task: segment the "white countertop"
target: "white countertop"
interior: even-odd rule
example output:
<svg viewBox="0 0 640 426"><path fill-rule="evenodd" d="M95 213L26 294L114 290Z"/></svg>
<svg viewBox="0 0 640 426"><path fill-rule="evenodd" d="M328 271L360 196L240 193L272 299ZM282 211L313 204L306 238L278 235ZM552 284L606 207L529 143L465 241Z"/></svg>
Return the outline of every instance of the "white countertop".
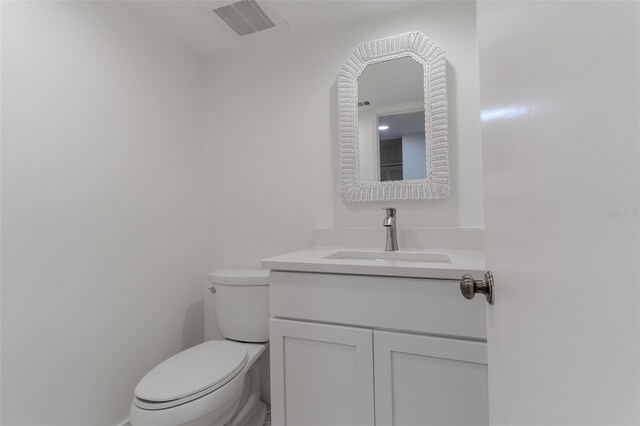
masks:
<svg viewBox="0 0 640 426"><path fill-rule="evenodd" d="M292 252L262 260L262 267L273 270L286 271L348 274L410 277L459 280L463 274L470 274L476 279L482 279L485 269L484 255L481 251L475 250L446 249L412 250L400 250L399 253L440 253L448 255L452 262L422 262L398 260L354 259L327 259L326 257L338 252L351 251L378 253L385 253L384 250L378 250L370 248L320 247L311 248Z"/></svg>

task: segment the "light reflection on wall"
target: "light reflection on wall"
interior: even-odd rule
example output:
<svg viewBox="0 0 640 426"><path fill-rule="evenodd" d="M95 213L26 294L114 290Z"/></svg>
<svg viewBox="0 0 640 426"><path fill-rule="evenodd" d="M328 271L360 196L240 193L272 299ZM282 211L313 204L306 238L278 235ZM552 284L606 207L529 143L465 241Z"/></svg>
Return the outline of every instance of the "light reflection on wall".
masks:
<svg viewBox="0 0 640 426"><path fill-rule="evenodd" d="M544 111L552 109L557 109L557 103L552 100L547 100L521 105L514 105L500 106L498 107L485 109L480 112L480 121L487 123L498 120L511 120L526 115L531 115L538 114Z"/></svg>
<svg viewBox="0 0 640 426"><path fill-rule="evenodd" d="M522 105L511 105L513 106L495 108L481 111L481 122L488 122L498 120L503 120L512 119L516 117L524 115L531 112L533 112L538 108Z"/></svg>

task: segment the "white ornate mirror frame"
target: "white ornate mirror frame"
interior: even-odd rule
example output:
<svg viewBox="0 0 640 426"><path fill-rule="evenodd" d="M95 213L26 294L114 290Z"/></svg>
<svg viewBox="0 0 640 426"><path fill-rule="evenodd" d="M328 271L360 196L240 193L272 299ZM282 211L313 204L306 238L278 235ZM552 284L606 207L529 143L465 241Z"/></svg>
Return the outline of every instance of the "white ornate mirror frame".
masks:
<svg viewBox="0 0 640 426"><path fill-rule="evenodd" d="M340 158L340 183L342 199L346 201L370 201L436 199L448 197L450 187L449 176L446 85L446 60L444 51L431 40L419 32L411 32L364 43L355 48L342 67L338 75L338 95ZM367 65L409 56L423 66L424 74L424 95L427 175L425 179L377 182L364 182L359 179L358 96L358 78Z"/></svg>

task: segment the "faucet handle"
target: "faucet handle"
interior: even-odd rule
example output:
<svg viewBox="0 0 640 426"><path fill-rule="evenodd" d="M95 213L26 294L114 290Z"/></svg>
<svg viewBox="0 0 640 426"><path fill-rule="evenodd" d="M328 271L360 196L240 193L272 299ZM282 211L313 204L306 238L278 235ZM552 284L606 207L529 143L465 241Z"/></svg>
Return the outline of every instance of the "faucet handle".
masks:
<svg viewBox="0 0 640 426"><path fill-rule="evenodd" d="M386 210L386 215L389 216L395 216L396 214L396 209L394 208L384 208L382 209Z"/></svg>

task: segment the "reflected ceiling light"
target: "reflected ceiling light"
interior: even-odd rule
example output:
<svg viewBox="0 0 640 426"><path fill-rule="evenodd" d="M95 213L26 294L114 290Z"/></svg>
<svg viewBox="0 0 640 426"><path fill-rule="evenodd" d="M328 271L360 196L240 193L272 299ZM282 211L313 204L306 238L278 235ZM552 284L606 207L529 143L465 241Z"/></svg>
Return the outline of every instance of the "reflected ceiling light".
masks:
<svg viewBox="0 0 640 426"><path fill-rule="evenodd" d="M385 125L380 125L378 128L378 130L382 131L383 130L388 130L389 128L389 126Z"/></svg>

